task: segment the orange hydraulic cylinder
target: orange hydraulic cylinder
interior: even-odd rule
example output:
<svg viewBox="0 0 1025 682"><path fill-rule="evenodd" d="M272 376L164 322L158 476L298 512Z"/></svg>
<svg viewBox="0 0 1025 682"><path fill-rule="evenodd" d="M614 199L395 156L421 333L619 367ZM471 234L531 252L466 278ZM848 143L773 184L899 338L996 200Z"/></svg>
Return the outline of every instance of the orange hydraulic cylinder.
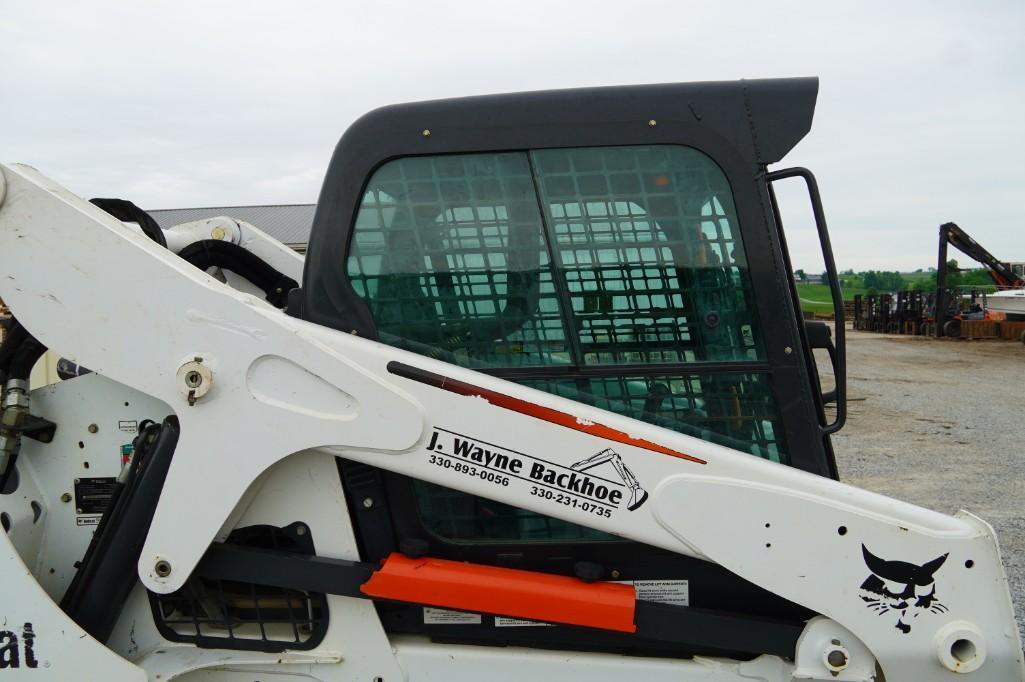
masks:
<svg viewBox="0 0 1025 682"><path fill-rule="evenodd" d="M635 590L632 586L607 582L586 583L578 579L541 573L429 558L413 559L394 552L361 588L361 592L372 598L414 603L473 612L478 612L548 622L574 625L634 633Z"/></svg>

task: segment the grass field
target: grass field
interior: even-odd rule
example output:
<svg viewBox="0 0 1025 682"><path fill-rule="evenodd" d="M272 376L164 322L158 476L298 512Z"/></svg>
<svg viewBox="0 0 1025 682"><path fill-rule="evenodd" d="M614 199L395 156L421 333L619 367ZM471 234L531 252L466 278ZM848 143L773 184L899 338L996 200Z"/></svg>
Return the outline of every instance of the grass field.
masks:
<svg viewBox="0 0 1025 682"><path fill-rule="evenodd" d="M803 310L818 313L828 313L833 311L831 294L828 286L824 284L817 284L797 283L798 293ZM857 288L843 288L844 300L853 300L854 295L867 293L865 289Z"/></svg>

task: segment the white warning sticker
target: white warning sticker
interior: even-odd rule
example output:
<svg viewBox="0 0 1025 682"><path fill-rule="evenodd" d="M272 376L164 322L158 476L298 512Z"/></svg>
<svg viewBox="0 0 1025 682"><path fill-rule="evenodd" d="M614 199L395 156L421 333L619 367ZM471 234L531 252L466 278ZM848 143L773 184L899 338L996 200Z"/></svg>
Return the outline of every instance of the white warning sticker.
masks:
<svg viewBox="0 0 1025 682"><path fill-rule="evenodd" d="M616 581L622 584L634 585L637 600L654 602L679 606L689 606L689 580L638 580L636 581Z"/></svg>
<svg viewBox="0 0 1025 682"><path fill-rule="evenodd" d="M494 620L495 627L554 627L554 624L536 621L519 619L500 616L496 616Z"/></svg>
<svg viewBox="0 0 1025 682"><path fill-rule="evenodd" d="M425 624L470 624L479 625L482 621L481 614L462 612L430 607L423 607L423 618Z"/></svg>

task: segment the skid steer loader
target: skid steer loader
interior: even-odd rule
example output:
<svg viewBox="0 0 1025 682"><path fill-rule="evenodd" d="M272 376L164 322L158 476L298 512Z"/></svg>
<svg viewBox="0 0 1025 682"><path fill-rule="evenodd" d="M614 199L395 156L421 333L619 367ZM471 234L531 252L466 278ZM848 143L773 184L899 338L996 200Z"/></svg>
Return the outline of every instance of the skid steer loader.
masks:
<svg viewBox="0 0 1025 682"><path fill-rule="evenodd" d="M305 260L251 225L224 217L164 229L125 200L84 201L28 166L0 166L0 294L16 319L0 351L4 396L0 435L0 678L72 680L355 680L819 681L1024 680L1021 645L994 531L972 514L943 515L839 483L829 438L846 418L842 301L815 179L804 168L768 171L809 131L818 88L815 78L554 91L438 101L381 108L360 119L342 136L326 175ZM836 311L835 343L824 326L802 321L773 183L802 178L809 190ZM46 348L63 357L67 380L29 392L27 371ZM830 356L836 381L825 391L814 362L817 348Z"/></svg>

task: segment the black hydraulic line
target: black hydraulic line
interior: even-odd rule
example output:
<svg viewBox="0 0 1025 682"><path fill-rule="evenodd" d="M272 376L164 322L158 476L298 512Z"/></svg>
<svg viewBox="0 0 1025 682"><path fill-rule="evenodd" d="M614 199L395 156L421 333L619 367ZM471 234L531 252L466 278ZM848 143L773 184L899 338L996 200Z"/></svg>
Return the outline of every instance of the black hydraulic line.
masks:
<svg viewBox="0 0 1025 682"><path fill-rule="evenodd" d="M108 639L137 580L138 572L137 566L180 434L177 417L168 416L158 428L153 425L144 428L135 441L136 449L128 478L107 509L72 582L61 601L61 608L77 623L98 641L104 642Z"/></svg>
<svg viewBox="0 0 1025 682"><path fill-rule="evenodd" d="M251 282L265 292L267 301L277 307L284 307L287 302L288 293L299 286L295 280L278 271L259 257L239 245L219 240L202 240L191 244L182 249L178 255L185 260L203 270L212 267L219 267L235 273Z"/></svg>
<svg viewBox="0 0 1025 682"><path fill-rule="evenodd" d="M744 614L738 614L637 600L634 619L637 628L636 635L657 640L755 654L769 654L794 659L798 640L804 628L804 623L757 617Z"/></svg>
<svg viewBox="0 0 1025 682"><path fill-rule="evenodd" d="M21 380L27 382L34 366L39 359L46 352L47 348L30 334L19 324L15 321L15 325L0 349L0 384L5 385L10 380ZM10 456L5 469L0 475L0 491L6 490L15 469L19 454L16 449Z"/></svg>
<svg viewBox="0 0 1025 682"><path fill-rule="evenodd" d="M245 278L264 291L267 301L281 309L286 305L289 292L299 287L298 282L280 272L254 254L235 244L218 240L204 240L187 245L178 255L202 270L212 267L219 267L233 272ZM145 211L129 201L120 199L94 198L89 201L123 222L136 222L148 237L162 246L167 247L165 235L155 220Z"/></svg>
<svg viewBox="0 0 1025 682"><path fill-rule="evenodd" d="M7 380L15 379L28 380L32 369L36 363L48 349L33 336L29 335L18 347L12 356L7 371Z"/></svg>
<svg viewBox="0 0 1025 682"><path fill-rule="evenodd" d="M138 224L146 236L163 247L167 247L166 239L157 222L148 213L131 202L123 199L103 198L94 198L89 201L122 222L134 222Z"/></svg>
<svg viewBox="0 0 1025 682"><path fill-rule="evenodd" d="M758 654L772 654L793 659L797 641L804 628L804 622L774 619L741 614L637 600L635 604L634 619L637 637L669 643L695 645L722 650ZM207 579L257 584L289 589L371 599L361 588L378 568L379 564L315 556L299 555L278 550L212 543L197 568L197 573Z"/></svg>
<svg viewBox="0 0 1025 682"><path fill-rule="evenodd" d="M279 550L215 543L211 544L197 568L198 575L223 581L232 581L365 599L369 598L360 590L361 586L369 580L380 564L283 552Z"/></svg>
<svg viewBox="0 0 1025 682"><path fill-rule="evenodd" d="M4 341L0 346L0 378L7 374L13 357L20 347L29 337L27 330L14 318Z"/></svg>

